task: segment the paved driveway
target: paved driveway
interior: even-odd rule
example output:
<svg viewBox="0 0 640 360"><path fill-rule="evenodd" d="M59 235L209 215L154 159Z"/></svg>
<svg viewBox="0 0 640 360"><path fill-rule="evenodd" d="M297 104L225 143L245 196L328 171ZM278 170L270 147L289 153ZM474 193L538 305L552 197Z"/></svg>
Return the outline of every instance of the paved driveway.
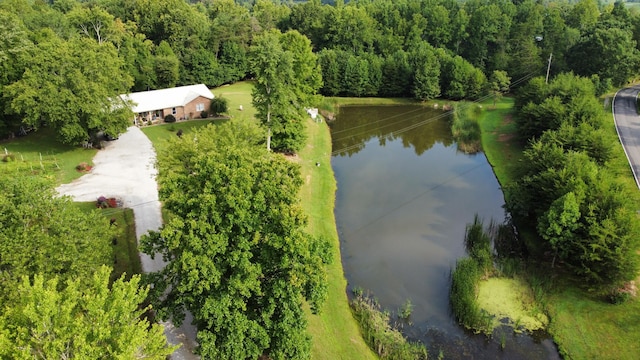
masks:
<svg viewBox="0 0 640 360"><path fill-rule="evenodd" d="M614 97L613 104L613 114L617 132L631 167L637 185L640 189L639 175L640 177L640 118L637 112L637 97L640 90L640 85L638 85L618 91Z"/></svg>
<svg viewBox="0 0 640 360"><path fill-rule="evenodd" d="M69 195L76 201L95 201L100 196L121 198L125 207L132 208L135 216L136 228L136 233L138 240L150 230L158 230L162 225L162 220L156 180L157 171L155 167L156 155L151 142L138 127L130 127L126 133L120 136L118 140L106 143L106 147L98 152L93 160L94 166L91 172L70 183L59 186L56 190L63 195ZM171 344L183 345L172 355L172 359L198 359L193 353L196 342L196 328L190 324L191 317L188 313L184 323L180 328L176 328L169 322L162 323L165 327L165 334ZM147 254L140 254L143 272L152 272L162 269L165 265L160 256L152 260Z"/></svg>

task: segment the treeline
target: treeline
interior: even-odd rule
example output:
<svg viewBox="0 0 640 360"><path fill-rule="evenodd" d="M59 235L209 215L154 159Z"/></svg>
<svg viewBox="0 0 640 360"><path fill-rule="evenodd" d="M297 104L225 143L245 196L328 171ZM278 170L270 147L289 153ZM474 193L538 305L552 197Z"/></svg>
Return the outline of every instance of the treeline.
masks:
<svg viewBox="0 0 640 360"><path fill-rule="evenodd" d="M568 272L578 277L581 283L602 291L616 291L623 283L636 278L638 266L639 231L634 193L638 189L632 189L619 178L614 164L626 161L617 159L614 150L618 140L606 127L610 125L610 115L606 114L601 103L595 96L595 87L590 79L570 74L562 74L546 85L544 77L534 78L520 90L516 98L516 121L521 139L527 143L517 182L507 189L507 201L510 211L520 224L535 230L538 236L527 243L532 254L548 263L552 271Z"/></svg>
<svg viewBox="0 0 640 360"><path fill-rule="evenodd" d="M324 84L321 90L324 95L374 96L400 96L427 99L442 97L453 99L475 99L487 92L487 78L496 71L506 71L516 86L524 80L543 73L551 58L551 74L569 71L585 76L598 75L604 85L618 85L637 75L639 60L637 41L640 37L640 14L630 12L622 3L601 5L595 0L541 2L530 0L513 2L508 0L385 0L337 1L331 6L325 1L288 2L272 0L243 1L223 0L186 1L182 0L56 0L49 3L23 0L5 0L0 5L0 32L7 39L0 44L0 89L4 95L0 100L0 111L3 115L0 136L12 132L24 122L33 127L43 119L49 121L63 117L62 112L45 116L34 110L35 104L50 104L61 108L78 107L82 104L95 104L87 94L100 98L120 93L199 83L212 87L255 76L246 55L255 37L271 29L296 30L310 39L321 65ZM54 84L56 88L72 86L72 95L48 90L49 96L31 94L42 88L36 79L53 80L44 75L63 71L47 64L65 63L65 69L79 66L63 56L68 52L83 60L88 56L76 47L101 53L97 59L83 63L82 74L68 74L64 80ZM79 129L100 125L112 132L120 131L124 122L95 121L95 116L110 105L102 102L68 116L64 139L68 142L77 141ZM2 89L20 80L30 71L36 80L28 78L11 92ZM60 106L50 98L68 100ZM105 86L100 79L112 79ZM87 41L100 45L99 51ZM123 120L128 114L114 115ZM73 75L85 75L76 81Z"/></svg>

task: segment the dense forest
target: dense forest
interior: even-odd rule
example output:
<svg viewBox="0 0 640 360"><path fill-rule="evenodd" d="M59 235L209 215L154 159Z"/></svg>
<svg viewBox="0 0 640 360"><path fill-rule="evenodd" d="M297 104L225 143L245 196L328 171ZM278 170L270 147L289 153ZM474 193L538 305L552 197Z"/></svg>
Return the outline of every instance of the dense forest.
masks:
<svg viewBox="0 0 640 360"><path fill-rule="evenodd" d="M448 0L421 0L337 1L331 6L318 0L290 3L269 0L243 1L124 0L54 1L5 0L0 4L1 62L0 136L5 137L23 125L36 127L43 121L59 124L62 139L70 143L81 141L87 128L100 128L110 133L122 131L124 114L110 114L109 97L121 93L199 83L212 87L256 76L247 56L255 37L272 29L297 31L309 39L322 69L322 94L353 96L398 96L419 98L476 99L486 93L488 79L496 71L506 71L514 87L544 72L549 64L551 75L569 71L596 79L598 91L624 83L637 74L639 61L637 41L640 37L640 15L629 12L623 3L603 4L593 0L568 1Z"/></svg>

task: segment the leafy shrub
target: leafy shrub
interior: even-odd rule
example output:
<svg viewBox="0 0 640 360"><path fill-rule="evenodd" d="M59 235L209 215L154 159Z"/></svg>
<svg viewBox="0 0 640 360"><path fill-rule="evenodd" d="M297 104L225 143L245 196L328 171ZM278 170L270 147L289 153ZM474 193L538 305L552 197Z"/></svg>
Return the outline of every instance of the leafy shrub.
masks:
<svg viewBox="0 0 640 360"><path fill-rule="evenodd" d="M225 98L219 97L215 98L211 100L209 111L210 110L211 114L216 115L223 114L221 113L226 113L228 110L228 100Z"/></svg>
<svg viewBox="0 0 640 360"><path fill-rule="evenodd" d="M200 115L200 117L204 119L209 117L207 116L209 115L207 111L205 110L206 111L202 111Z"/></svg>
<svg viewBox="0 0 640 360"><path fill-rule="evenodd" d="M167 123L172 123L176 122L176 119L174 115L170 114L169 114L164 117L164 122Z"/></svg>
<svg viewBox="0 0 640 360"><path fill-rule="evenodd" d="M619 291L615 291L610 294L609 295L609 301L613 304L619 305L624 303L631 299L631 295L628 293Z"/></svg>

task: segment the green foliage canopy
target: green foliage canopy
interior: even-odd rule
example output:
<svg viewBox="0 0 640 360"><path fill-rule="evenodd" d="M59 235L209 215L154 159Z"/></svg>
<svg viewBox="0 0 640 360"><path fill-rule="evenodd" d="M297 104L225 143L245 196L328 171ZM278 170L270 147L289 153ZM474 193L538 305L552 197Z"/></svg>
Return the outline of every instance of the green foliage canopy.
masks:
<svg viewBox="0 0 640 360"><path fill-rule="evenodd" d="M283 34L275 29L259 36L254 40L250 53L251 68L256 77L256 81L253 93L253 104L256 108L259 120L268 128L267 148L279 151L297 151L304 145L304 108L312 106L316 101L314 96L322 85L321 73L317 60L317 56L312 52L310 41L294 29Z"/></svg>
<svg viewBox="0 0 640 360"><path fill-rule="evenodd" d="M306 219L298 204L297 196L301 183L298 166L279 155L264 151L262 133L255 125L231 121L216 127L209 127L193 135L169 140L173 151L164 153L159 157L161 195L165 206L175 216L162 229L143 240L143 251L163 257L168 263L164 270L151 275L154 298L159 302L158 311L161 316L181 321L185 311L190 311L198 328L199 353L206 358L225 359L256 358L264 354L274 359L309 358L311 341L305 331L306 323L301 301L307 298L313 311L318 311L326 295L325 264L330 258L328 253L329 245L323 240L310 237L304 230Z"/></svg>
<svg viewBox="0 0 640 360"><path fill-rule="evenodd" d="M19 359L48 358L111 359L128 359L141 358L163 360L176 349L168 346L161 325L155 324L151 326L147 320L141 318L146 309L142 307L146 297L147 289L139 289L140 277L135 275L129 282L119 278L110 286L110 268L103 266L84 284L77 278L60 284L58 276L46 281L43 275L35 275L32 283L26 275L17 288L17 300L4 308L0 316L0 357Z"/></svg>
<svg viewBox="0 0 640 360"><path fill-rule="evenodd" d="M133 116L127 106L123 104L118 95L126 92L132 84L131 77L121 71L123 64L112 44L106 43L100 45L94 39L82 38L65 41L50 33L47 38L35 46L25 59L26 69L21 79L5 87L6 94L11 100L11 110L23 116L23 123L38 128L44 124L54 127L60 140L68 144L78 144L89 139L95 133L102 131L115 137L126 130Z"/></svg>
<svg viewBox="0 0 640 360"><path fill-rule="evenodd" d="M0 304L4 297L10 297L17 282L24 276L39 274L49 279L57 275L61 282L71 279L89 277L101 264L109 264L112 260L110 245L112 234L107 220L99 214L82 212L73 206L70 199L57 197L50 182L36 177L24 177L20 178L2 177L0 184L0 223L0 254Z"/></svg>
<svg viewBox="0 0 640 360"><path fill-rule="evenodd" d="M570 74L557 76L548 86L541 78L535 79L523 87L516 100L518 111L516 115L521 136L531 140L524 153L524 160L521 166L521 177L508 192L507 203L513 215L522 223L536 229L543 242L534 246L539 251L550 249L553 253L552 268L558 259L574 274L590 285L605 291L619 286L637 275L638 267L639 226L632 197L625 186L613 176L607 166L613 155L611 145L616 140L604 130L604 116L602 108L595 96L591 80Z"/></svg>

